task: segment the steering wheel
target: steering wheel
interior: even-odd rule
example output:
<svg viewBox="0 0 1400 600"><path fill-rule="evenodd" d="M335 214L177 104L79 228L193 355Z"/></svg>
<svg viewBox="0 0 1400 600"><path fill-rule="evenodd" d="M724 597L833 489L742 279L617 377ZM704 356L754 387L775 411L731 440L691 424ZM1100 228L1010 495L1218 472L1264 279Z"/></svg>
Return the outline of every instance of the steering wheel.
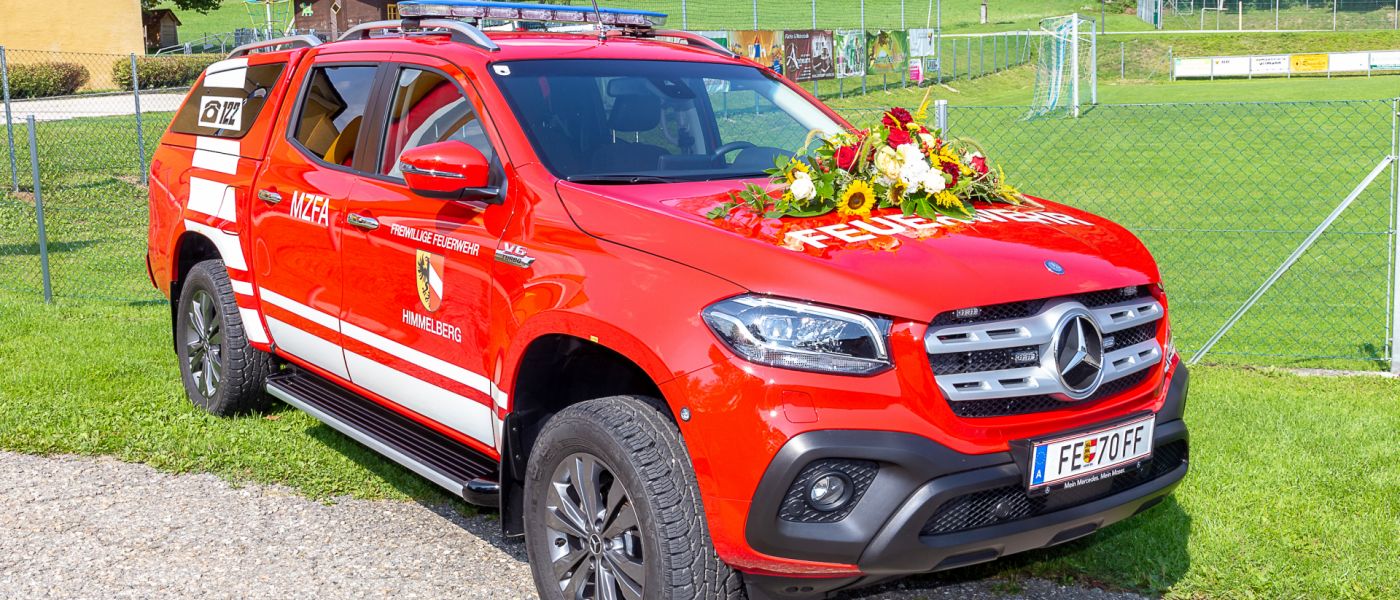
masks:
<svg viewBox="0 0 1400 600"><path fill-rule="evenodd" d="M756 144L746 141L737 141L724 144L714 150L711 154L712 159L717 162L723 162L724 156L732 152L746 149L755 148Z"/></svg>

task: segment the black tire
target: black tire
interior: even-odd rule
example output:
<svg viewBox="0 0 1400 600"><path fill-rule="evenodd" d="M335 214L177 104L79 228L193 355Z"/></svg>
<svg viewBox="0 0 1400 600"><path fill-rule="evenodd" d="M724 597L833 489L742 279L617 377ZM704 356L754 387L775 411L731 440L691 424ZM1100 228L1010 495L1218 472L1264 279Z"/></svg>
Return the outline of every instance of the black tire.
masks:
<svg viewBox="0 0 1400 600"><path fill-rule="evenodd" d="M183 283L174 321L175 344L183 382L188 398L197 406L215 415L228 416L266 410L272 401L265 391L265 379L274 371L275 363L270 355L255 349L249 345L227 271L221 260L213 259L198 263L188 273ZM196 311L205 325L202 329L195 320Z"/></svg>
<svg viewBox="0 0 1400 600"><path fill-rule="evenodd" d="M601 577L603 583L615 585L618 599L746 599L741 576L718 559L711 542L691 462L676 427L648 398L617 396L583 402L559 412L546 423L531 452L525 484L525 525L527 548L539 595L545 600L615 597L602 592L596 578L590 594L586 577L599 567L614 575ZM562 520L568 510L554 482L559 473L571 480L563 489L574 490L571 468L589 469L582 457L592 457L601 468L600 475L578 478L597 480L600 500L594 531L604 534L587 538L570 536ZM610 526L622 531L629 506L634 512L636 526L617 537L611 537ZM556 557L575 572L575 577L554 578ZM621 502L610 502L619 481L625 495ZM583 504L578 496L568 496L575 511Z"/></svg>

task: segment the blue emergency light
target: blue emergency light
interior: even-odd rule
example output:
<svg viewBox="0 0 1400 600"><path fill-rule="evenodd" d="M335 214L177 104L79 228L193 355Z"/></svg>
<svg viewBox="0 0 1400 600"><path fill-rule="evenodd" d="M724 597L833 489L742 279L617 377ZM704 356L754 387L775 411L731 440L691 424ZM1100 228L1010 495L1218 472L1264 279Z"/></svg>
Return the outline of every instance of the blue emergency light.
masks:
<svg viewBox="0 0 1400 600"><path fill-rule="evenodd" d="M399 17L416 18L459 18L570 23L598 23L600 19L603 24L637 27L658 27L665 24L667 14L649 11L608 8L599 8L596 13L592 7L547 5L523 3L470 0L406 0L398 3Z"/></svg>

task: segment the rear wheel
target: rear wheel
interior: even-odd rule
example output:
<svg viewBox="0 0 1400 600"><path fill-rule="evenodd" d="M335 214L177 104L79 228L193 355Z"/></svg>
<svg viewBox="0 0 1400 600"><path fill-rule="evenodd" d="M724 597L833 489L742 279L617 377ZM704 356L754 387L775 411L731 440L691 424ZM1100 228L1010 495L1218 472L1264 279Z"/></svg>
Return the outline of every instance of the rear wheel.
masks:
<svg viewBox="0 0 1400 600"><path fill-rule="evenodd" d="M525 486L527 548L539 594L546 600L689 598L745 598L739 575L718 559L709 537L690 461L675 425L644 398L621 396L588 401L563 410L548 421L531 451Z"/></svg>
<svg viewBox="0 0 1400 600"><path fill-rule="evenodd" d="M274 364L271 356L252 347L248 343L232 287L222 260L208 260L199 263L192 268L183 282L175 319L174 332L182 377L187 395L194 404L213 414L224 416L267 409L271 401L264 391L265 378L273 372Z"/></svg>

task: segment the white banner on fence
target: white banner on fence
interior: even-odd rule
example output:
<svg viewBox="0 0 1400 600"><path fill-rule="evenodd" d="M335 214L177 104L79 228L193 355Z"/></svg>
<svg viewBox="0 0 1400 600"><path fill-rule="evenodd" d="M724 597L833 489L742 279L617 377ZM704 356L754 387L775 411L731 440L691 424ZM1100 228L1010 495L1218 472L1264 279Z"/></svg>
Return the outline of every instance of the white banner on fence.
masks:
<svg viewBox="0 0 1400 600"><path fill-rule="evenodd" d="M1390 71L1400 71L1400 51L1378 51L1374 52L1306 53L1273 55L1198 57L1175 58L1173 62L1173 74L1175 78L1196 78L1272 76L1293 74L1368 73L1373 70Z"/></svg>
<svg viewBox="0 0 1400 600"><path fill-rule="evenodd" d="M1370 53L1370 67L1374 70L1400 70L1400 51L1389 51L1387 52L1374 52Z"/></svg>
<svg viewBox="0 0 1400 600"><path fill-rule="evenodd" d="M1212 60L1209 58L1179 58L1174 61L1175 66L1174 71L1175 77L1211 77Z"/></svg>
<svg viewBox="0 0 1400 600"><path fill-rule="evenodd" d="M1289 55L1271 55L1269 56L1254 56L1250 57L1250 73L1253 75L1285 75L1289 73Z"/></svg>
<svg viewBox="0 0 1400 600"><path fill-rule="evenodd" d="M1212 68L1211 75L1217 77L1229 77L1248 76L1250 73L1250 57L1217 57L1212 59Z"/></svg>
<svg viewBox="0 0 1400 600"><path fill-rule="evenodd" d="M1334 73L1353 72L1365 72L1369 70L1370 66L1370 53L1364 52L1356 52L1354 53L1331 53L1329 57L1329 71Z"/></svg>
<svg viewBox="0 0 1400 600"><path fill-rule="evenodd" d="M936 30L932 29L911 29L909 32L909 52L911 57L932 57L937 55L936 41L937 43Z"/></svg>

